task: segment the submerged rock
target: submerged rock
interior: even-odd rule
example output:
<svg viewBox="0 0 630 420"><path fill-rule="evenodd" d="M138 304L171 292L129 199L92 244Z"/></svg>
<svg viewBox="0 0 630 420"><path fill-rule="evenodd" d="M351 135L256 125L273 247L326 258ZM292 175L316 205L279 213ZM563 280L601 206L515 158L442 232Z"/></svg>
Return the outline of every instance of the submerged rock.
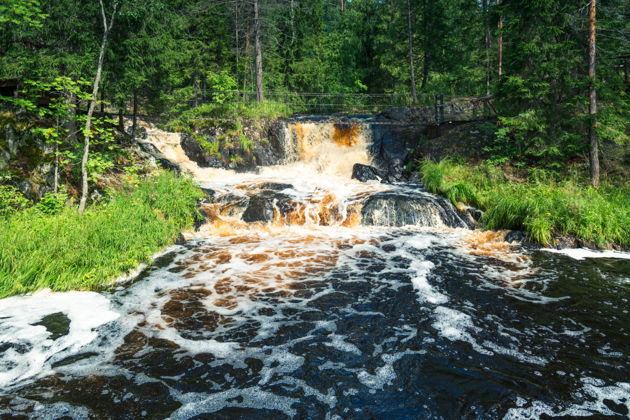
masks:
<svg viewBox="0 0 630 420"><path fill-rule="evenodd" d="M294 185L283 183L277 183L268 182L258 185L258 188L265 190L280 191L287 189L292 189Z"/></svg>
<svg viewBox="0 0 630 420"><path fill-rule="evenodd" d="M49 333L50 334L49 338L54 341L63 336L67 335L70 330L70 324L71 322L67 315L62 312L59 312L51 314L45 316L38 322L32 325L38 325L44 326Z"/></svg>
<svg viewBox="0 0 630 420"><path fill-rule="evenodd" d="M432 227L458 227L465 228L470 227L453 206L446 200L419 192L401 192L396 191L376 194L368 198L361 211L362 224L376 226L388 226L397 227L409 225Z"/></svg>
<svg viewBox="0 0 630 420"><path fill-rule="evenodd" d="M356 179L362 182L366 182L372 180L381 181L385 176L377 168L367 165L357 163L353 165L352 174L352 179Z"/></svg>
<svg viewBox="0 0 630 420"><path fill-rule="evenodd" d="M242 216L242 220L249 223L256 222L269 222L273 220L274 216L274 209L273 204L271 200L265 197L261 196L256 196L250 199L249 204Z"/></svg>

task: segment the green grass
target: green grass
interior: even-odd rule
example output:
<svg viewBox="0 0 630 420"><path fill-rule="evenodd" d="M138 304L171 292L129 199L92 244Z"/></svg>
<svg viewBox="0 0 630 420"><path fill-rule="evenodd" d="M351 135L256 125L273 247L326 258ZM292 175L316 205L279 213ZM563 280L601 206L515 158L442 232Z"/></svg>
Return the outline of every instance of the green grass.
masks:
<svg viewBox="0 0 630 420"><path fill-rule="evenodd" d="M201 193L189 178L179 178L169 173L164 173L144 181L132 191L116 193L111 201L91 207L82 216L73 208L68 207L51 216L34 209L26 210L2 221L0 240L0 297L29 292L44 288L60 291L73 289L90 290L102 289L121 274L136 267L162 248L172 243L181 231L192 224L196 215L196 203Z"/></svg>
<svg viewBox="0 0 630 420"><path fill-rule="evenodd" d="M509 179L500 168L484 164L472 165L457 163L449 159L438 162L427 160L421 163L422 180L427 190L447 196L456 206L461 203L479 207L485 212L481 220L483 227L490 229L514 229L527 231L532 239L543 245L550 245L555 235L568 235L590 244L604 248L614 245L630 249L630 185L626 184L621 186L607 185L594 189L574 176L559 180L548 177L533 176L528 180Z"/></svg>

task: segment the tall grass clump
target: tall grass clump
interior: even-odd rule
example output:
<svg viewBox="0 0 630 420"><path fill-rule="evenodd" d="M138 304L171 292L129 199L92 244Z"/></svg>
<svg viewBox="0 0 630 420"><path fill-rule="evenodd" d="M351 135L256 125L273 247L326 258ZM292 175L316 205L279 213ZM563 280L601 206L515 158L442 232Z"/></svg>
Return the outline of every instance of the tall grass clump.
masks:
<svg viewBox="0 0 630 420"><path fill-rule="evenodd" d="M543 245L550 245L557 235L573 236L584 243L604 248L614 245L630 249L630 186L603 185L597 190L574 178L560 179L536 175L527 180L510 180L496 167L485 164L467 165L448 160L437 162L427 160L421 163L422 180L428 190L446 196L454 205L467 204L481 208L484 212L481 222L486 229L514 229L527 231L532 239Z"/></svg>
<svg viewBox="0 0 630 420"><path fill-rule="evenodd" d="M0 297L29 292L44 288L60 291L74 289L97 290L107 286L112 280L143 262L160 249L172 243L181 231L192 224L196 216L196 203L201 194L190 179L177 177L169 173L165 173L145 180L132 190L116 192L111 201L91 207L83 214L79 214L75 208L65 207L55 214L48 214L35 208L24 211L3 220L0 237Z"/></svg>

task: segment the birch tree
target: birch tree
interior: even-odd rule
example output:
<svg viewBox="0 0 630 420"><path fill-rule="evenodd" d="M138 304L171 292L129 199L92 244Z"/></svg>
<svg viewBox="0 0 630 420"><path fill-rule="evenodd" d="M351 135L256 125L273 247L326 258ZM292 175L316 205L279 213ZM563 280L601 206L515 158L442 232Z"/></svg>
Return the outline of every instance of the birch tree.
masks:
<svg viewBox="0 0 630 420"><path fill-rule="evenodd" d="M92 94L87 115L84 133L84 147L81 165L81 172L82 180L81 195L79 207L79 212L83 214L86 204L89 191L88 182L88 172L87 167L89 156L89 152L92 124L92 120L98 97L99 87L102 75L104 61L104 57L109 34L113 26L118 7L118 0L114 0L110 17L108 19L103 0L99 0L103 26L103 34L99 54L96 74L93 85Z"/></svg>

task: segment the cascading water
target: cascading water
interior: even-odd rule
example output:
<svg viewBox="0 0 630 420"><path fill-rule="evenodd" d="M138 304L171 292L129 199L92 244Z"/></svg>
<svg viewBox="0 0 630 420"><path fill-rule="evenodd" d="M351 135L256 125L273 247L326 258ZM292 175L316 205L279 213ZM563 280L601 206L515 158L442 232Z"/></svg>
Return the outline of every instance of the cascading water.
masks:
<svg viewBox="0 0 630 420"><path fill-rule="evenodd" d="M194 177L210 195L201 206L207 222L182 245L173 246L131 284L106 293L43 293L0 300L0 415L39 418L396 418L536 418L547 416L627 417L630 411L630 386L628 382L630 261L627 254L576 254L584 259L543 251L525 251L503 241L504 233L467 230L465 220L447 203L415 186L349 180L353 163L370 164L369 146L372 141L369 123L359 126L297 121L286 126L286 164L247 173L197 167L180 148L178 136L149 127L149 142Z"/></svg>

